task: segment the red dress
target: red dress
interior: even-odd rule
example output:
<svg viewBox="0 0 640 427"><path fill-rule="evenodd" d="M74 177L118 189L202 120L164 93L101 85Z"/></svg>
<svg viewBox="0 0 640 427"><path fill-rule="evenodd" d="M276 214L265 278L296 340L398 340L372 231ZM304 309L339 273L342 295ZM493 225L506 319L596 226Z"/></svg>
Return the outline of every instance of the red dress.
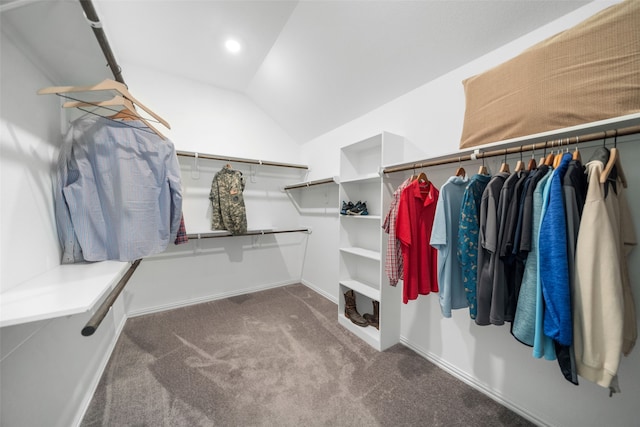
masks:
<svg viewBox="0 0 640 427"><path fill-rule="evenodd" d="M403 303L417 299L418 295L426 295L432 292L438 292L437 271L437 250L430 246L431 231L434 220L436 205L438 198L439 190L429 182L423 184L417 180L411 183L402 193L398 209L398 214L396 222L396 234L401 243L404 266L404 274Z"/></svg>

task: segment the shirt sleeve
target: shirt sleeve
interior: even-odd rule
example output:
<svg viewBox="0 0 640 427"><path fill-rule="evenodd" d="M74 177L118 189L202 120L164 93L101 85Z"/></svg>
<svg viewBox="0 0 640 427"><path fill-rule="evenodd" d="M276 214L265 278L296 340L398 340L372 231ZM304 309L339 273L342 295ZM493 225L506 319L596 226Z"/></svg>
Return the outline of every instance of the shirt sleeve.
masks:
<svg viewBox="0 0 640 427"><path fill-rule="evenodd" d="M211 202L212 212L211 225L211 229L214 230L224 229L222 223L222 219L220 207L220 194L218 180L219 175L216 173L212 181L210 193L209 198Z"/></svg>
<svg viewBox="0 0 640 427"><path fill-rule="evenodd" d="M411 246L412 241L411 236L411 226L410 228L411 221L409 208L409 204L407 200L407 196L409 193L411 187L407 187L401 194L398 209L398 216L396 220L396 235L399 241L404 245Z"/></svg>
<svg viewBox="0 0 640 427"><path fill-rule="evenodd" d="M175 241L177 235L180 228L182 217L182 195L181 176L180 169L175 150L172 144L167 163L167 176L171 198L170 223L170 241Z"/></svg>
<svg viewBox="0 0 640 427"><path fill-rule="evenodd" d="M59 241L62 251L62 255L61 264L69 264L84 261L80 245L76 236L67 202L64 193L64 188L78 178L79 173L76 167L72 169L73 143L73 128L71 128L65 139L60 151L57 165L56 176L56 181L54 191L54 199L55 217Z"/></svg>
<svg viewBox="0 0 640 427"><path fill-rule="evenodd" d="M392 286L396 286L403 272L403 262L399 243L396 234L396 223L399 200L404 184L403 184L394 192L388 213L382 226L385 232L389 234L388 238L385 268L385 272L389 280L389 284Z"/></svg>
<svg viewBox="0 0 640 427"><path fill-rule="evenodd" d="M437 201L433 224L431 232L430 245L436 249L443 251L447 244L446 221L446 204L444 199L443 201L443 195L446 191L441 191Z"/></svg>

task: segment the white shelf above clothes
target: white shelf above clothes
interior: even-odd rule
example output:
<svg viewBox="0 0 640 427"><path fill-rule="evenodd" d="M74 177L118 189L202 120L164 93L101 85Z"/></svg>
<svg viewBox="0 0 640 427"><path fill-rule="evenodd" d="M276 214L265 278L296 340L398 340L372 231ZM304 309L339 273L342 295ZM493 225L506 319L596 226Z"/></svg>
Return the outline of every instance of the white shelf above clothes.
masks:
<svg viewBox="0 0 640 427"><path fill-rule="evenodd" d="M640 113L623 116L575 126L510 139L487 144L453 153L428 158L410 162L387 164L382 171L384 175L420 168L424 168L448 164L479 160L494 157L525 153L531 151L542 152L549 150L568 147L572 145L578 145L590 141L600 140L604 138L619 137L640 132Z"/></svg>
<svg viewBox="0 0 640 427"><path fill-rule="evenodd" d="M126 272L130 266L130 262L108 261L91 263L82 263L61 265L9 289L0 294L0 328L19 324L89 312L120 279Z"/></svg>

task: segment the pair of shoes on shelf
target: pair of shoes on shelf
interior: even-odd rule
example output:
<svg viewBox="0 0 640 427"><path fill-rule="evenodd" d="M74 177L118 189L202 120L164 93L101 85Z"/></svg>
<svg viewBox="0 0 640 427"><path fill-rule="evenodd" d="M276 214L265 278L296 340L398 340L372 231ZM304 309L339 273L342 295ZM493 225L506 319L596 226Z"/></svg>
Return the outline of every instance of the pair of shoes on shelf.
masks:
<svg viewBox="0 0 640 427"><path fill-rule="evenodd" d="M372 326L379 330L379 301L372 301L374 312L373 314L368 313L361 315L357 312L355 294L353 290L349 290L344 294L345 300L345 316L353 323L361 327Z"/></svg>
<svg viewBox="0 0 640 427"><path fill-rule="evenodd" d="M342 203L341 214L344 215L368 215L367 207L365 202L358 201L355 205L350 201L347 203L343 201Z"/></svg>
<svg viewBox="0 0 640 427"><path fill-rule="evenodd" d="M343 200L340 213L343 215L347 215L349 211L355 207L355 206L350 200L348 203L344 201Z"/></svg>

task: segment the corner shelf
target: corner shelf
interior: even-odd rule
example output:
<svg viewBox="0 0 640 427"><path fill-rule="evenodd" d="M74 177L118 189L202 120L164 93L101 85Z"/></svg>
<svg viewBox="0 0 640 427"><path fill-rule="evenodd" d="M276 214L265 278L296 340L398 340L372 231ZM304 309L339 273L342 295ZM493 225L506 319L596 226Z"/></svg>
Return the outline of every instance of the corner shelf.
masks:
<svg viewBox="0 0 640 427"><path fill-rule="evenodd" d="M3 327L89 312L120 279L126 272L130 266L130 262L108 261L101 262L69 264L61 265L5 291L0 296L0 327Z"/></svg>

